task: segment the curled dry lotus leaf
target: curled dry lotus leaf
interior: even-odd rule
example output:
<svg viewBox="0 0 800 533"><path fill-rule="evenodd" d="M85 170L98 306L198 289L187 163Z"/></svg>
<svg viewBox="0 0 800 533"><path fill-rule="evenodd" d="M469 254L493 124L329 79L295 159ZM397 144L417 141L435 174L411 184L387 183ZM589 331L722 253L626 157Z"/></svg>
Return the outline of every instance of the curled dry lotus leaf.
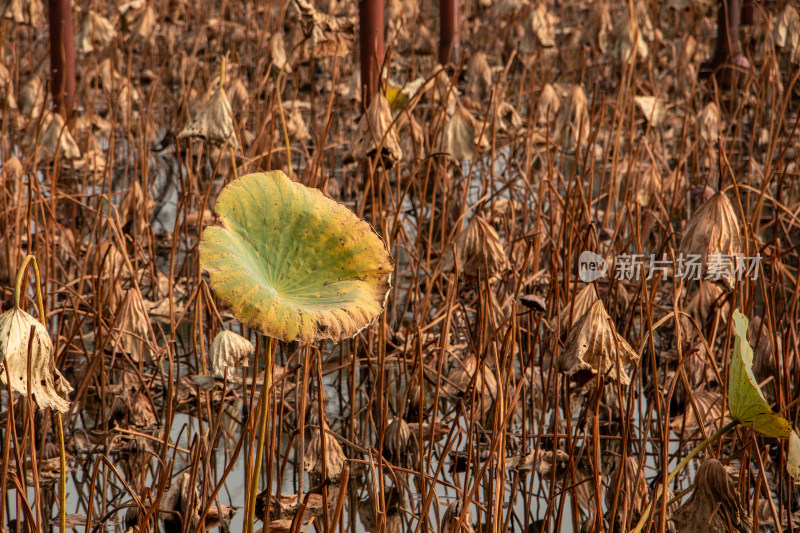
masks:
<svg viewBox="0 0 800 533"><path fill-rule="evenodd" d="M417 1L393 0L388 0L385 4L384 8L386 24L386 36L385 41L388 43L398 43L394 46L404 51L410 43L409 40L414 32L414 27L419 15L419 5Z"/></svg>
<svg viewBox="0 0 800 533"><path fill-rule="evenodd" d="M642 170L639 176L639 183L635 190L635 197L636 201L640 206L645 207L649 206L651 201L656 198L660 197L662 189L662 178L655 164L651 164Z"/></svg>
<svg viewBox="0 0 800 533"><path fill-rule="evenodd" d="M536 120L537 124L544 125L548 123L548 118L551 120L557 116L560 106L560 98L554 86L547 82L543 87L538 99Z"/></svg>
<svg viewBox="0 0 800 533"><path fill-rule="evenodd" d="M225 91L218 87L209 99L197 113L193 120L182 129L178 135L179 139L195 137L221 144L227 142L236 150L240 147L234 131L234 124L231 104Z"/></svg>
<svg viewBox="0 0 800 533"><path fill-rule="evenodd" d="M736 485L723 464L714 459L708 459L700 466L695 477L694 490L691 497L686 502L675 514L673 519L679 532L704 531L710 533L727 533L731 531L748 532L752 530L752 525L745 509L740 503L740 498L736 491ZM729 529L729 524L733 526L733 530Z"/></svg>
<svg viewBox="0 0 800 533"><path fill-rule="evenodd" d="M407 422L402 418L398 417L394 417L386 426L383 442L383 454L389 461L394 462L398 461L402 464L408 456L412 442L412 436L410 428Z"/></svg>
<svg viewBox="0 0 800 533"><path fill-rule="evenodd" d="M442 533L474 533L471 511L469 507L464 508L462 499L459 498L450 503L447 508L442 519L441 527L439 531ZM457 526L460 522L460 527Z"/></svg>
<svg viewBox="0 0 800 533"><path fill-rule="evenodd" d="M303 32L308 39L310 51L315 57L332 56L343 56L349 53L351 35L355 26L356 18L352 17L331 15L318 10L310 0L296 0L290 4L299 16L299 22Z"/></svg>
<svg viewBox="0 0 800 533"><path fill-rule="evenodd" d="M682 429L686 437L695 432L701 425L705 426L706 432L710 434L715 430L713 426L726 424L731 421L725 412L724 405L721 394L717 392L702 389L692 392L693 405L698 409L696 414L692 404L687 401L684 410L684 415L676 416L670 423L673 432L680 433Z"/></svg>
<svg viewBox="0 0 800 533"><path fill-rule="evenodd" d="M442 388L443 393L450 398L456 398L468 392L468 387L475 373L474 389L479 394L475 401L475 405L482 414L486 414L492 407L496 399L498 386L496 377L492 370L486 365L478 366L478 361L475 355L470 355L463 360L457 359L456 366L449 372L448 381Z"/></svg>
<svg viewBox="0 0 800 533"><path fill-rule="evenodd" d="M254 354L255 348L249 340L229 330L226 329L219 332L214 339L209 350L209 356L211 363L213 372L219 376L223 376L225 372L226 367L234 367L247 366L250 356Z"/></svg>
<svg viewBox="0 0 800 533"><path fill-rule="evenodd" d="M298 143L303 143L311 139L311 135L306 125L308 121L303 118L302 111L310 110L310 103L296 100L283 102L286 125L287 132L291 140Z"/></svg>
<svg viewBox="0 0 800 533"><path fill-rule="evenodd" d="M703 109L699 116L700 135L705 142L710 145L714 145L719 140L720 122L720 112L719 108L715 102L709 102Z"/></svg>
<svg viewBox="0 0 800 533"><path fill-rule="evenodd" d="M184 473L178 480L174 480L172 484L163 495L159 508L160 512L164 515L165 531L179 531L184 527L183 520L187 517L188 529L193 531L200 530L209 530L221 521L229 522L233 517L237 509L221 504L213 506L209 509L203 526L200 525L201 514L200 495L196 485L192 481L192 476L188 473Z"/></svg>
<svg viewBox="0 0 800 533"><path fill-rule="evenodd" d="M117 317L115 333L112 339L116 344L117 349L126 352L134 362L149 362L152 358L152 351L149 344L150 322L149 316L145 308L141 294L138 289L129 289L126 293Z"/></svg>
<svg viewBox="0 0 800 533"><path fill-rule="evenodd" d="M390 276L395 266L381 239L370 226L345 207L327 198L320 191L289 180L282 171L246 175L228 184L219 195L215 209L223 227L206 227L200 243L200 266L210 273L210 285L217 295L243 323L269 336L286 341L312 342L327 338L336 342L353 336L373 322L381 313L391 287Z"/></svg>
<svg viewBox="0 0 800 533"><path fill-rule="evenodd" d="M621 530L627 530L628 525L637 523L648 501L648 489L643 469L640 468L638 462L631 456L626 458L624 468L618 467L612 476L608 492L606 492L606 507L609 514L614 506L616 500L615 529L619 529L620 525L624 526ZM624 479L620 478L624 472ZM628 523L623 523L624 519Z"/></svg>
<svg viewBox="0 0 800 533"><path fill-rule="evenodd" d="M467 76L469 89L481 100L490 95L492 84L492 71L487 59L486 53L480 52L475 52L470 58L466 72Z"/></svg>
<svg viewBox="0 0 800 533"><path fill-rule="evenodd" d="M292 68L288 60L282 33L280 32L275 32L271 37L269 43L270 58L275 68L279 70L288 73L292 73Z"/></svg>
<svg viewBox="0 0 800 533"><path fill-rule="evenodd" d="M68 382L56 368L51 340L45 327L32 316L16 306L0 315L0 380L4 384L10 383L12 389L24 395L28 395L28 371L31 377L30 390L32 398L40 409L48 407L63 412L68 411L70 403L67 395L73 390ZM28 369L28 349L31 344L31 367Z"/></svg>
<svg viewBox="0 0 800 533"><path fill-rule="evenodd" d="M658 97L652 96L635 96L634 101L636 106L646 119L652 126L659 126L663 121L666 115L666 109L663 102Z"/></svg>
<svg viewBox="0 0 800 533"><path fill-rule="evenodd" d="M410 112L416 105L423 94L427 91L428 87L424 78L419 77L412 80L407 80L402 83L398 83L391 80L386 84L385 95L393 111L407 110L410 113L402 113L397 116L396 126L399 130L403 124L400 123L408 117L412 117Z"/></svg>
<svg viewBox="0 0 800 533"><path fill-rule="evenodd" d="M0 64L0 89L5 89L10 85L11 79L10 73L8 69L4 64Z"/></svg>
<svg viewBox="0 0 800 533"><path fill-rule="evenodd" d="M507 102L501 101L496 104L496 109L497 127L501 132L512 133L516 132L523 124L522 118L519 114L514 106Z"/></svg>
<svg viewBox="0 0 800 533"><path fill-rule="evenodd" d="M35 28L41 27L45 20L43 7L40 0L0 0L0 17L14 21L13 23L29 25Z"/></svg>
<svg viewBox="0 0 800 533"><path fill-rule="evenodd" d="M60 114L49 114L45 120L47 124L39 138L37 149L37 160L40 162L51 162L55 159L57 155L62 159L75 159L80 158L81 154L77 144L67 128L63 119Z"/></svg>
<svg viewBox="0 0 800 533"><path fill-rule="evenodd" d="M15 206L18 200L22 178L24 174L24 167L21 160L15 156L5 160L0 168L0 188L6 188L9 194L7 207L11 207Z"/></svg>
<svg viewBox="0 0 800 533"><path fill-rule="evenodd" d="M647 60L649 53L647 43L644 38L642 30L635 17L632 17L629 9L626 14L619 18L612 31L612 35L614 42L613 53L619 62L626 63L631 59L631 55L635 54L634 59Z"/></svg>
<svg viewBox="0 0 800 533"><path fill-rule="evenodd" d="M345 464L347 460L341 447L336 438L325 430L324 436L325 448L325 463L327 470L327 478L330 480L339 480ZM321 446L322 436L320 429L314 429L312 437L306 448L303 458L304 470L321 475L323 474L323 462ZM322 424L323 429L327 429L327 423Z"/></svg>
<svg viewBox="0 0 800 533"><path fill-rule="evenodd" d="M556 118L555 137L567 150L573 150L587 141L590 131L589 118L587 108L587 99L585 91L580 85L574 84L568 90Z"/></svg>
<svg viewBox="0 0 800 533"><path fill-rule="evenodd" d="M139 38L146 42L151 43L155 34L157 23L157 17L151 3L138 0L134 0L118 6L118 11L122 17L122 25L123 31L130 33L130 37Z"/></svg>
<svg viewBox="0 0 800 533"><path fill-rule="evenodd" d="M593 509L593 502L595 496L592 483L587 481L594 477L593 469L585 457L576 462L574 470L574 479L569 465L570 456L562 450L558 449L554 452L540 450L535 458L535 466L540 478L549 482L554 477L557 484L563 487L567 485L576 487L576 500L579 506L585 510ZM600 475L602 483L598 500L602 500L604 495L604 480L606 476Z"/></svg>
<svg viewBox="0 0 800 533"><path fill-rule="evenodd" d="M90 9L83 19L78 33L75 38L77 51L83 53L89 53L97 47L99 50L105 48L113 39L116 35L113 24L105 17Z"/></svg>
<svg viewBox="0 0 800 533"><path fill-rule="evenodd" d="M535 466L537 472L542 476L546 478L550 477L554 466L556 470L556 477L561 475L568 464L569 460L569 455L562 450L558 449L554 452L550 451L539 451Z"/></svg>
<svg viewBox="0 0 800 533"><path fill-rule="evenodd" d="M367 111L361 118L358 125L356 141L353 148L353 158L359 161L365 161L379 153L384 165L388 169L402 159L403 153L399 143L399 139L392 115L390 104L383 93L377 93L373 99Z"/></svg>
<svg viewBox="0 0 800 533"><path fill-rule="evenodd" d="M594 284L588 283L580 290L565 308L561 311L559 315L553 317L550 327L553 331L559 330L561 335L565 335L570 329L570 323L574 327L591 307L599 298L596 290Z"/></svg>
<svg viewBox="0 0 800 533"><path fill-rule="evenodd" d="M720 318L726 322L730 312L730 300L725 289L718 284L713 282L701 281L697 290L687 299L686 308L689 311L698 319L698 324L708 324L713 318L717 310L719 310Z"/></svg>
<svg viewBox="0 0 800 533"><path fill-rule="evenodd" d="M727 289L732 291L735 284L735 274L736 260L740 252L739 221L729 200L723 192L717 192L694 213L688 223L680 245L680 253L686 261L691 255L699 256L700 263L703 267L704 278L708 271L709 263L713 269L712 275L719 274L719 280Z"/></svg>
<svg viewBox="0 0 800 533"><path fill-rule="evenodd" d="M520 51L525 54L533 54L537 52L537 47L550 48L555 46L554 23L558 21L555 16L547 10L546 2L536 2L536 6L531 11L524 25L524 34L520 46Z"/></svg>
<svg viewBox="0 0 800 533"><path fill-rule="evenodd" d="M787 471L795 484L800 484L800 438L795 431L792 431L789 440L789 448L787 462Z"/></svg>
<svg viewBox="0 0 800 533"><path fill-rule="evenodd" d="M587 389L593 387L595 383L594 377L602 371L606 380L619 379L621 384L626 385L631 381L624 369L630 364L638 360L639 356L622 336L617 333L601 300L594 303L586 314L574 325L558 358L559 370L572 378L579 386Z"/></svg>
<svg viewBox="0 0 800 533"><path fill-rule="evenodd" d="M792 64L797 64L800 60L800 15L795 7L791 3L787 3L775 22L774 31L775 44L788 52L789 60Z"/></svg>
<svg viewBox="0 0 800 533"><path fill-rule="evenodd" d="M509 269L509 262L500 239L495 229L480 215L474 215L465 229L463 229L455 240L455 254L452 248L448 248L442 261L442 268L445 272L457 267L459 273L474 277L482 277L488 274L489 281L495 281Z"/></svg>
<svg viewBox="0 0 800 533"><path fill-rule="evenodd" d="M21 114L33 118L39 117L45 107L47 95L45 87L41 79L37 76L33 76L20 87L18 95L18 100L19 110Z"/></svg>
<svg viewBox="0 0 800 533"><path fill-rule="evenodd" d="M792 431L789 422L778 414L773 413L760 388L752 371L753 357L753 351L747 339L748 319L736 309L733 313L735 341L729 374L728 395L728 402L731 415L736 421L761 433L774 438L790 438Z"/></svg>
<svg viewBox="0 0 800 533"><path fill-rule="evenodd" d="M445 126L444 137L444 148L449 154L454 161L458 161L471 160L475 153L476 147L482 149L486 148L487 142L481 131L481 126L471 114L461 105L457 104L454 113L449 117Z"/></svg>
<svg viewBox="0 0 800 533"><path fill-rule="evenodd" d="M611 16L607 2L593 2L590 15L586 27L585 35L587 39L600 53L604 54L608 48L609 40L609 35L613 28Z"/></svg>

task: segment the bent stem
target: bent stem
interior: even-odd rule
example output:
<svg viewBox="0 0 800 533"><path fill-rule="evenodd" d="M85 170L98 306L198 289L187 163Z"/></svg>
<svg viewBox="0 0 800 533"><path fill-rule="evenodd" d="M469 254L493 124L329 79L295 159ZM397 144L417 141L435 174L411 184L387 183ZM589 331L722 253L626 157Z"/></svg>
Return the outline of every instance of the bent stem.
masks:
<svg viewBox="0 0 800 533"><path fill-rule="evenodd" d="M636 527L632 531L632 533L640 533L643 529L647 522L650 514L653 503L659 500L663 492L663 487L669 485L683 468L706 447L714 442L739 424L739 421L734 420L722 427L692 450L670 473L665 484L660 484L656 491L655 497L651 499L644 511Z"/></svg>
<svg viewBox="0 0 800 533"><path fill-rule="evenodd" d="M23 261L18 271L15 282L14 303L15 307L19 308L21 299L22 283L24 276L30 263L34 271L35 281L35 293L39 319L42 325L46 327L46 317L42 295L40 274L35 256L29 253ZM59 518L60 532L66 533L66 515L65 511L66 501L66 460L62 417L60 412L56 410L56 422L57 434L59 442L60 462L59 513Z"/></svg>
<svg viewBox="0 0 800 533"><path fill-rule="evenodd" d="M40 274L37 262L34 256L29 254L23 261L17 273L15 283L14 302L14 306L20 308L21 294L22 290L21 287L24 275L30 263L33 267L35 278L35 293L40 322L46 326L46 320L44 312L44 307L42 295Z"/></svg>
<svg viewBox="0 0 800 533"><path fill-rule="evenodd" d="M254 469L248 494L247 515L244 526L246 533L253 533L254 529L256 498L257 494L264 447L267 421L269 392L271 377L271 368L276 342L274 338L268 336L268 344L265 356L265 363L264 380L262 384L261 395L261 408L258 429L258 437Z"/></svg>

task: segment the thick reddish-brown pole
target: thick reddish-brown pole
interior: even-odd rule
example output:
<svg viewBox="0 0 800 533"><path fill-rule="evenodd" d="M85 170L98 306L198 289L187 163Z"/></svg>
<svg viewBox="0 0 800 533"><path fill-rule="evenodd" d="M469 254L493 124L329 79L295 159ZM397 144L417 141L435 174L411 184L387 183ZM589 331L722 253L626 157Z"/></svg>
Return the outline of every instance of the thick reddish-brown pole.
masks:
<svg viewBox="0 0 800 533"><path fill-rule="evenodd" d="M440 36L439 57L441 65L445 65L450 62L456 62L460 60L461 47L460 36L460 23L459 0L440 0Z"/></svg>
<svg viewBox="0 0 800 533"><path fill-rule="evenodd" d="M383 0L359 0L360 34L361 92L364 109L368 108L374 94L378 91L379 85L380 68L383 62L384 50L384 21Z"/></svg>
<svg viewBox="0 0 800 533"><path fill-rule="evenodd" d="M739 36L740 14L740 5L739 0L718 0L718 29L714 59L719 65L742 54L741 42Z"/></svg>
<svg viewBox="0 0 800 533"><path fill-rule="evenodd" d="M72 11L69 0L48 0L48 18L50 37L51 89L56 109L69 121L73 108L76 85L75 70L75 55Z"/></svg>

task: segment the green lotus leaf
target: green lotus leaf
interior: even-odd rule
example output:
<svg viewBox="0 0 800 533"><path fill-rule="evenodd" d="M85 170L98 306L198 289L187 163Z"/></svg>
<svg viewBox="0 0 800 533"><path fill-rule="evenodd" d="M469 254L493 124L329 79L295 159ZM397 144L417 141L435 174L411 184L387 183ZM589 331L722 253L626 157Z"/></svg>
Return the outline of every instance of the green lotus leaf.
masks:
<svg viewBox="0 0 800 533"><path fill-rule="evenodd" d="M246 175L228 184L219 195L215 209L222 225L205 228L200 244L200 266L210 274L210 285L220 299L240 321L266 335L282 340L311 342L326 338L335 342L353 336L374 321L381 313L388 294L394 263L383 242L370 226L345 207L324 196L319 190L291 181L280 171Z"/></svg>
<svg viewBox="0 0 800 533"><path fill-rule="evenodd" d="M752 371L753 357L753 351L747 339L748 319L736 309L733 315L735 337L733 355L729 375L729 388L728 393L729 409L732 417L742 424L770 437L781 438L788 438L792 432L788 421L772 411L762 392Z"/></svg>

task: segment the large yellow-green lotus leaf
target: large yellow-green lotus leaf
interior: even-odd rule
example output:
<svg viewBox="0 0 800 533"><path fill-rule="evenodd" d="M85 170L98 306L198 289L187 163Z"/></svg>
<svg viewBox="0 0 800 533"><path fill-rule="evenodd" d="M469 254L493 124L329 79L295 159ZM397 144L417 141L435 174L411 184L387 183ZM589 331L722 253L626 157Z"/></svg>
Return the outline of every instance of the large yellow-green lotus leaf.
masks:
<svg viewBox="0 0 800 533"><path fill-rule="evenodd" d="M728 399L729 407L732 418L744 425L770 437L779 438L788 438L791 434L791 428L788 421L772 411L762 392L752 371L753 357L753 351L747 339L748 319L736 309L733 315L735 337L733 355L729 372L729 382Z"/></svg>
<svg viewBox="0 0 800 533"><path fill-rule="evenodd" d="M324 196L319 190L291 181L280 171L246 175L228 184L219 195L215 210L223 225L205 228L200 244L200 265L210 274L210 286L240 321L266 335L282 340L312 342L325 337L335 342L353 336L374 321L381 313L388 294L394 263L383 242L370 226L345 207Z"/></svg>

